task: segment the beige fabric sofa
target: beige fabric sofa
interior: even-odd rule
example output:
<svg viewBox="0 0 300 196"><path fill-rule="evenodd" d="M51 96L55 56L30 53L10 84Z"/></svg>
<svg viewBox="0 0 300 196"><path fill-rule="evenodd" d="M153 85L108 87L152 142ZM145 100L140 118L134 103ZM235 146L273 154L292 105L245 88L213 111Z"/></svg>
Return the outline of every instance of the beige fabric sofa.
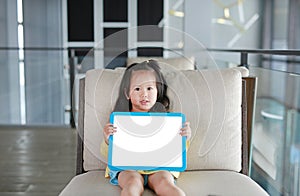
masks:
<svg viewBox="0 0 300 196"><path fill-rule="evenodd" d="M169 88L168 94L171 100L171 111L184 113L188 121L190 121L193 132L191 143L187 156L187 170L181 174L176 183L184 190L187 195L249 195L253 196L268 195L261 187L248 176L248 163L247 126L247 96L254 90L246 91L248 70L244 68L233 68L220 70L172 70L164 72ZM80 80L80 100L78 126L79 135L78 142L77 174L61 192L60 196L73 195L119 195L121 190L118 186L114 186L109 183L109 179L104 178L105 158L101 155L100 150L103 126L108 121L108 117L113 108L117 95L120 82L124 69L110 70L98 70L88 71L85 78ZM143 195L156 195L147 188ZM248 114L248 120L253 119Z"/></svg>

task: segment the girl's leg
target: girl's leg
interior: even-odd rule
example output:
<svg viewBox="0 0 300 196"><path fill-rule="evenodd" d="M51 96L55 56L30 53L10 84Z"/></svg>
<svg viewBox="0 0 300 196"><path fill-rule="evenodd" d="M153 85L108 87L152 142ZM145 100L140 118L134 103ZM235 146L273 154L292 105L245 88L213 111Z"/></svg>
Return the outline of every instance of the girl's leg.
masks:
<svg viewBox="0 0 300 196"><path fill-rule="evenodd" d="M121 194L121 196L139 196L143 193L144 189L144 179L142 176L142 175L135 171L123 171L119 173L118 180L119 184L122 189Z"/></svg>
<svg viewBox="0 0 300 196"><path fill-rule="evenodd" d="M150 175L148 178L148 184L150 188L154 190L157 195L162 196L162 195L165 196L169 195L172 196L184 196L185 194L181 189L174 184L174 178L170 172L166 171L160 171Z"/></svg>

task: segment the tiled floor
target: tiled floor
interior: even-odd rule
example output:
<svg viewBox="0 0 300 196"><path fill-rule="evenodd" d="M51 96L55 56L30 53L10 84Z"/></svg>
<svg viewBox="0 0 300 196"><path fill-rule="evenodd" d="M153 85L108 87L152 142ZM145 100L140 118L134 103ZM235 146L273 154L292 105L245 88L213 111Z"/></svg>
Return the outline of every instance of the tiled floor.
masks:
<svg viewBox="0 0 300 196"><path fill-rule="evenodd" d="M29 128L7 127L0 127L0 196L16 196L20 195L25 196L54 196L59 194L60 192L75 174L76 152L76 130L74 129L57 127L47 128L41 128L33 127Z"/></svg>

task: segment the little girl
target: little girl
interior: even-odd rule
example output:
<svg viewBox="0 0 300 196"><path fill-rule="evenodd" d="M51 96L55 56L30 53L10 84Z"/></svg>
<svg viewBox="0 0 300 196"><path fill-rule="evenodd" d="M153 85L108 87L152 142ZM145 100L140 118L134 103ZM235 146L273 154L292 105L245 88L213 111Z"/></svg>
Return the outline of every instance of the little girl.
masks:
<svg viewBox="0 0 300 196"><path fill-rule="evenodd" d="M166 94L167 89L167 85L157 61L150 60L140 63L136 63L129 66L126 70L123 76L120 87L119 94L114 110L114 111L129 112L168 112L169 106L169 99ZM186 195L179 187L177 187L174 182L174 177L178 178L180 172L158 171L136 171L132 170L128 171L112 171L107 168L105 177L110 177L110 182L115 185L119 185L122 188L121 195L141 195L144 190L144 185L148 185L158 195ZM107 123L104 128L103 132L106 145L108 145L108 137L118 131L116 129L112 124ZM181 136L186 136L188 141L191 138L191 131L188 121L180 131Z"/></svg>

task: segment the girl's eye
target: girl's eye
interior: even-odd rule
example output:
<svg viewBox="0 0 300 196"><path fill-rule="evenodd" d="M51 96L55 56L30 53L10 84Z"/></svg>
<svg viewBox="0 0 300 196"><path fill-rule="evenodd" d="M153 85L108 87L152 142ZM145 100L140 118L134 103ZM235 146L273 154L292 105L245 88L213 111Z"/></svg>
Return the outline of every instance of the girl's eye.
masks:
<svg viewBox="0 0 300 196"><path fill-rule="evenodd" d="M153 90L153 87L148 87L147 90Z"/></svg>
<svg viewBox="0 0 300 196"><path fill-rule="evenodd" d="M138 91L141 89L139 88L138 87L133 90Z"/></svg>

